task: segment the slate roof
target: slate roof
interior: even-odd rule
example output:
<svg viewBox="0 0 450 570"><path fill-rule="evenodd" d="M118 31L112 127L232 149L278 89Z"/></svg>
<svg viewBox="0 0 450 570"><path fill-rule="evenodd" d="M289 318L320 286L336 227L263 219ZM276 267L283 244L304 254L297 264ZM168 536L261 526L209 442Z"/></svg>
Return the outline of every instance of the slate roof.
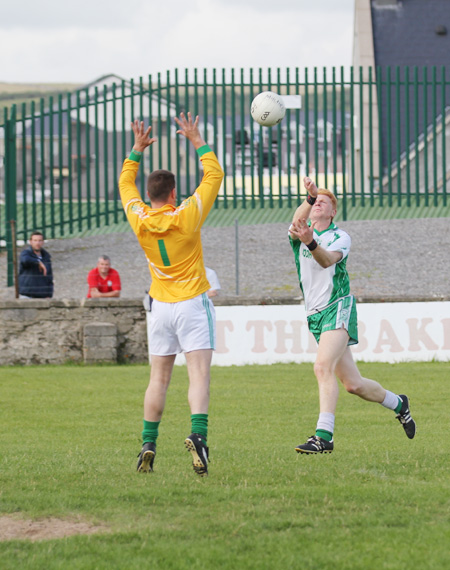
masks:
<svg viewBox="0 0 450 570"><path fill-rule="evenodd" d="M375 59L376 66L398 65L403 66L445 66L450 71L450 0L372 0L372 18Z"/></svg>
<svg viewBox="0 0 450 570"><path fill-rule="evenodd" d="M450 102L450 0L371 0L371 5L375 66L381 68L381 78L383 85L380 115L383 143L383 163L385 167L395 162L397 155L397 143L395 139L398 126L400 134L400 151L404 152L414 139L414 125L415 105L418 111L418 122L422 133L427 130L434 119L432 109L436 109L436 117L446 113ZM393 87L390 94L386 84L388 77L388 65L391 69L390 77L393 84L396 79L396 66L400 67L400 82L405 77L405 66L409 67L409 78L412 83L414 76L414 66L418 66L418 76L419 86L417 90L418 100L416 101L413 86L409 90L409 124L410 140L406 141L406 124L405 105L407 93L406 88L400 86L399 109ZM440 82L442 78L442 65L445 69L446 85L444 102ZM436 88L432 87L432 66L436 66ZM388 151L387 139L391 130L391 152ZM426 88L420 84L425 76L430 85ZM426 118L424 114L425 95L427 97Z"/></svg>

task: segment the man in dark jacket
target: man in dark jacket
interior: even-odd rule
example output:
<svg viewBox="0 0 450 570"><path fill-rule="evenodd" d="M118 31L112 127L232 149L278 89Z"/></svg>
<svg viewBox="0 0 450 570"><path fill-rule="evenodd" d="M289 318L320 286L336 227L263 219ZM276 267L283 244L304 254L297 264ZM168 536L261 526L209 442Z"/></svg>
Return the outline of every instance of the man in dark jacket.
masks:
<svg viewBox="0 0 450 570"><path fill-rule="evenodd" d="M44 243L44 237L42 233L35 231L30 235L29 247L22 251L20 255L19 272L19 292L20 298L51 298L53 295L53 279L51 262L51 258L48 252L42 247Z"/></svg>

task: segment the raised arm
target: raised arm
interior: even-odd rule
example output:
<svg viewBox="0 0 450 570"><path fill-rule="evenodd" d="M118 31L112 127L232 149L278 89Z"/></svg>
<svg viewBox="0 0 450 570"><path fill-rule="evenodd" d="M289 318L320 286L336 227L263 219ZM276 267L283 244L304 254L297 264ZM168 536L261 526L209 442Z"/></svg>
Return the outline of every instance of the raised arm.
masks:
<svg viewBox="0 0 450 570"><path fill-rule="evenodd" d="M300 219L308 219L312 207L317 197L318 189L314 182L308 177L305 177L303 181L304 182L304 186L308 193L308 195L301 205L297 208L294 214L293 218L293 222Z"/></svg>
<svg viewBox="0 0 450 570"><path fill-rule="evenodd" d="M144 150L158 139L150 137L152 126L145 127L142 121L135 120L131 125L134 135L134 144L129 156L124 162L119 180L119 190L122 203L127 216L129 206L138 202L142 202L142 198L135 184L136 177L138 172L140 161Z"/></svg>
<svg viewBox="0 0 450 570"><path fill-rule="evenodd" d="M180 215L184 217L184 221L185 227L194 230L198 230L202 225L212 207L220 189L224 175L223 171L214 152L210 148L201 135L198 127L199 119L198 115L194 121L189 111L186 116L182 113L174 119L179 127L177 133L187 138L194 147L202 163L203 171L203 177L199 185L193 195L184 200L183 207L180 211Z"/></svg>

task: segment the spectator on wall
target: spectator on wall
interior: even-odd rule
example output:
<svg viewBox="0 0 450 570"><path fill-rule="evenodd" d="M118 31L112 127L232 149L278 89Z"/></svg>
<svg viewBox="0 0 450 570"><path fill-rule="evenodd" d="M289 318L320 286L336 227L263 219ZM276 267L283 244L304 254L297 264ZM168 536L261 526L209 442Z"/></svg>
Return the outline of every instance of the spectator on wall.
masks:
<svg viewBox="0 0 450 570"><path fill-rule="evenodd" d="M89 288L87 298L105 298L120 297L121 285L119 272L111 267L111 259L106 255L99 256L97 267L93 268L88 274L87 281Z"/></svg>
<svg viewBox="0 0 450 570"><path fill-rule="evenodd" d="M29 246L21 252L19 260L19 299L52 298L54 290L51 257L49 253L42 247L44 243L44 237L42 233L38 231L33 231L30 237Z"/></svg>

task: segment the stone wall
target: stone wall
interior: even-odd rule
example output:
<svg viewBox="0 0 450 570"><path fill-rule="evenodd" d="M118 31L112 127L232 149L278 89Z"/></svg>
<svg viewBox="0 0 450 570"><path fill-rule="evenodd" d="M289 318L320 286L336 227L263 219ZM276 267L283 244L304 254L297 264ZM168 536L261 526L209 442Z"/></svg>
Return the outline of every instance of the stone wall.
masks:
<svg viewBox="0 0 450 570"><path fill-rule="evenodd" d="M0 365L27 364L58 364L69 362L148 362L146 318L142 300L100 299L84 299L80 300L17 300L0 302Z"/></svg>
<svg viewBox="0 0 450 570"><path fill-rule="evenodd" d="M0 301L0 365L59 364L70 362L88 363L101 362L112 362L127 363L148 362L148 352L146 314L141 300L121 299L53 299L51 300L8 300ZM263 298L259 299L238 297L234 298L219 297L213 302L217 305L289 304L293 302L293 298Z"/></svg>

